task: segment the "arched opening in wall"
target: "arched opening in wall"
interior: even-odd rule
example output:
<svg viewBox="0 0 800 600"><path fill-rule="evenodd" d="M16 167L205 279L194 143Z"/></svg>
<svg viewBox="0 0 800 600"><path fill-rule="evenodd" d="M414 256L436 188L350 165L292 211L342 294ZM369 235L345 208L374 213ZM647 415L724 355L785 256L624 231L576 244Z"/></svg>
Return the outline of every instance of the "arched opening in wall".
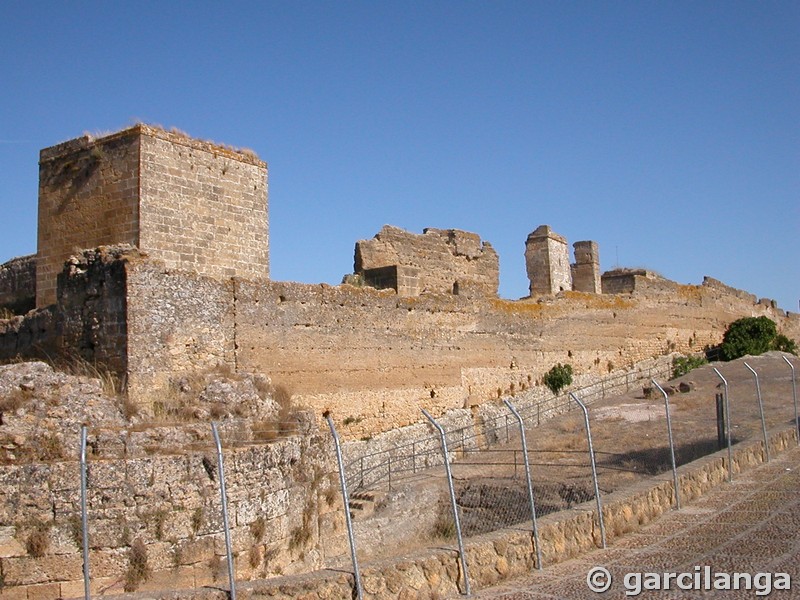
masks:
<svg viewBox="0 0 800 600"><path fill-rule="evenodd" d="M452 290L453 295L459 295L459 285L458 281L457 281L453 283Z"/></svg>

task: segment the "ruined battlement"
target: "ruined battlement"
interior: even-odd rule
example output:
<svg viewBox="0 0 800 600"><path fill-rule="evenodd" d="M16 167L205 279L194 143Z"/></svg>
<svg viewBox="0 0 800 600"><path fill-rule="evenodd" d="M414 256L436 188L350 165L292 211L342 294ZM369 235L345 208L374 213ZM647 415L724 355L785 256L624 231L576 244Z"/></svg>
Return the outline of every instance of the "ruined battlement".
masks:
<svg viewBox="0 0 800 600"><path fill-rule="evenodd" d="M476 234L455 229L446 230L426 228L421 236L386 224L373 239L357 241L355 249L354 272L362 276L367 284L376 287L391 287L404 296L411 296L427 293L459 294L468 289L496 297L499 283L499 260L495 249Z"/></svg>

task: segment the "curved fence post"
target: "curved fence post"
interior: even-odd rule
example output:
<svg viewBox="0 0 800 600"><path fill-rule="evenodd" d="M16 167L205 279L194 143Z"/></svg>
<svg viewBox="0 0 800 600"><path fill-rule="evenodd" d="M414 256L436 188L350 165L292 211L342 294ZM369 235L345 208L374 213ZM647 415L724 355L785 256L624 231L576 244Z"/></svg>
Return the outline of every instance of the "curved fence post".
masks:
<svg viewBox="0 0 800 600"><path fill-rule="evenodd" d="M90 591L89 543L88 526L87 491L87 462L86 457L87 435L87 426L82 424L81 431L80 445L81 507L82 537L83 571L85 600L90 600L91 596Z"/></svg>
<svg viewBox="0 0 800 600"><path fill-rule="evenodd" d="M325 415L334 441L341 489L343 499L346 523L350 548L351 556L354 572L354 580L358 600L362 600L363 596L360 574L357 556L355 540L350 512L349 499L343 463L339 438L330 414Z"/></svg>
<svg viewBox="0 0 800 600"><path fill-rule="evenodd" d="M764 441L766 461L770 462L770 455L769 444L766 426L763 404L758 374L746 361L744 364L752 373L754 377L758 403L759 404L760 416Z"/></svg>
<svg viewBox="0 0 800 600"><path fill-rule="evenodd" d="M673 435L672 431L669 400L667 392L661 387L655 379L651 379L652 383L658 388L664 397L667 425L673 475L673 479L674 485L676 510L680 510L680 492L675 455Z"/></svg>
<svg viewBox="0 0 800 600"><path fill-rule="evenodd" d="M502 400L518 421L527 483L527 488L532 519L532 525L538 570L543 570L540 542L539 538L534 498L531 474L523 419L517 410L510 401L504 399ZM516 468L516 457L515 459L515 470Z"/></svg>
<svg viewBox="0 0 800 600"><path fill-rule="evenodd" d="M797 443L800 447L800 419L798 419L798 405L796 385L795 372L795 368L792 362L785 356L782 356L783 360L788 364L791 369L792 373L792 390L794 407L795 423L797 431Z"/></svg>
<svg viewBox="0 0 800 600"><path fill-rule="evenodd" d="M236 600L235 574L234 569L230 530L227 506L227 500L222 449L216 422L211 422L212 431L216 448L222 510L223 524L227 558L227 563L229 579L230 595L230 600Z"/></svg>
<svg viewBox="0 0 800 600"><path fill-rule="evenodd" d="M595 458L593 447L588 410L585 405L574 393L570 392L569 395L579 406L583 411L585 422L585 426L590 457L595 496L598 513L598 517L601 534L602 548L606 549L606 538L603 513L602 508L602 502L600 497Z"/></svg>
<svg viewBox="0 0 800 600"><path fill-rule="evenodd" d="M467 561L464 549L457 504L456 500L448 454L446 436L444 429L425 409L421 409L424 415L439 432L447 477L452 508L458 542L460 559L464 578L464 596L471 596Z"/></svg>
<svg viewBox="0 0 800 600"><path fill-rule="evenodd" d="M728 382L716 367L712 367L717 376L721 379L724 389L725 421L726 439L727 445L728 467L728 482L732 481L733 464L732 460L731 437L731 430L732 426L730 418L730 408L728 390Z"/></svg>

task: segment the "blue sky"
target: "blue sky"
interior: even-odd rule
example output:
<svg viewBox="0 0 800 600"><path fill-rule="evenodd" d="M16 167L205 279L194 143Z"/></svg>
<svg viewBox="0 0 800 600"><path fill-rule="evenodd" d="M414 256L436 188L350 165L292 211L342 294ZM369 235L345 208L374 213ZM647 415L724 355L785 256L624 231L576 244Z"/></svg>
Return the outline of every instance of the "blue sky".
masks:
<svg viewBox="0 0 800 600"><path fill-rule="evenodd" d="M797 311L800 294L800 2L472 2L71 2L5 1L0 10L0 259L35 252L38 149L90 132L112 131L139 121L177 127L196 137L253 149L269 164L272 277L279 280L338 283L352 269L354 243L391 224L419 233L426 227L457 228L480 233L501 255L501 295L512 299L528 294L523 255L526 235L544 223L572 241L598 240L603 271L618 266L646 267L682 283L700 283L706 274Z"/></svg>

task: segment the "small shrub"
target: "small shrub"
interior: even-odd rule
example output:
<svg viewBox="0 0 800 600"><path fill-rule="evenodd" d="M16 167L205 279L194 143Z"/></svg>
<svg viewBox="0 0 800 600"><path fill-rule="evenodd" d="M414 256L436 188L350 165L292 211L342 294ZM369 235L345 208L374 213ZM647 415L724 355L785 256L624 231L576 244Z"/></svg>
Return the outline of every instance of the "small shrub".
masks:
<svg viewBox="0 0 800 600"><path fill-rule="evenodd" d="M68 530L70 538L79 549L82 548L83 540L83 528L81 514L74 514L68 518Z"/></svg>
<svg viewBox="0 0 800 600"><path fill-rule="evenodd" d="M29 555L34 558L41 558L46 554L50 544L49 531L50 525L40 522L36 522L33 530L26 540L26 550Z"/></svg>
<svg viewBox="0 0 800 600"><path fill-rule="evenodd" d="M677 378L686 374L692 370L701 366L708 362L704 356L683 356L679 357L674 357L672 363L672 379Z"/></svg>
<svg viewBox="0 0 800 600"><path fill-rule="evenodd" d="M778 334L775 339L773 345L773 349L784 352L787 352L792 354L797 355L798 353L797 343L793 340L782 334Z"/></svg>
<svg viewBox="0 0 800 600"><path fill-rule="evenodd" d="M332 507L335 502L336 498L336 491L335 487L331 484L326 490L324 494L324 499L328 507Z"/></svg>
<svg viewBox="0 0 800 600"><path fill-rule="evenodd" d="M292 529L289 542L289 549L292 550L303 547L312 537L312 522L314 515L314 509L313 504L309 502L306 505L303 511L301 525Z"/></svg>
<svg viewBox="0 0 800 600"><path fill-rule="evenodd" d="M124 588L125 592L133 592L150 577L150 568L148 562L147 550L143 541L138 537L131 545L128 556L129 566L125 576Z"/></svg>
<svg viewBox="0 0 800 600"><path fill-rule="evenodd" d="M220 556L213 555L209 559L207 564L212 577L212 580L216 582L221 579L223 575L225 570L224 559Z"/></svg>
<svg viewBox="0 0 800 600"><path fill-rule="evenodd" d="M432 539L449 540L454 539L456 536L455 524L453 520L441 515L440 515L434 523L431 533Z"/></svg>
<svg viewBox="0 0 800 600"><path fill-rule="evenodd" d="M778 334L776 323L764 315L759 317L747 317L739 319L731 323L724 334L722 343L720 347L720 354L723 361L730 361L748 355L759 355L771 350L780 350L797 353L796 343L782 334Z"/></svg>
<svg viewBox="0 0 800 600"><path fill-rule="evenodd" d="M39 437L36 444L37 450L37 455L40 460L46 461L62 459L65 455L65 451L61 439L55 434L50 434Z"/></svg>
<svg viewBox="0 0 800 600"><path fill-rule="evenodd" d="M191 518L191 526L192 532L195 536L200 529L204 521L205 516L203 507L198 507L194 509Z"/></svg>
<svg viewBox="0 0 800 600"><path fill-rule="evenodd" d="M183 548L176 542L172 550L172 560L173 568L178 569L183 561Z"/></svg>
<svg viewBox="0 0 800 600"><path fill-rule="evenodd" d="M543 380L544 384L552 391L554 395L558 395L562 389L570 385L572 381L573 370L571 365L558 363L554 366L544 375Z"/></svg>

